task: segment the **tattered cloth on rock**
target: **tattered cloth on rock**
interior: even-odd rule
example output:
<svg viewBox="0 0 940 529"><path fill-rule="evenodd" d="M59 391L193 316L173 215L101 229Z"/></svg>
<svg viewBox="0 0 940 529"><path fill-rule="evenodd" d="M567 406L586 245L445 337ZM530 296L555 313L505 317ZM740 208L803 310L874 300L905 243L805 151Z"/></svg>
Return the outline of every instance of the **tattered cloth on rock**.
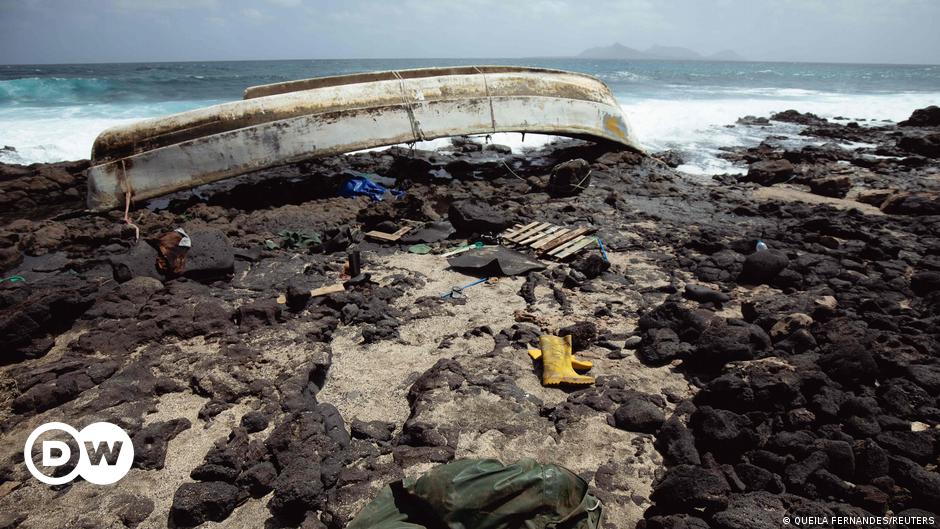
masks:
<svg viewBox="0 0 940 529"><path fill-rule="evenodd" d="M598 499L587 493L587 483L569 470L552 464L540 464L531 459L523 459L507 466L494 459L464 459L436 467L416 480L407 479L385 486L373 501L364 507L346 529L597 529L601 525L602 507Z"/></svg>
<svg viewBox="0 0 940 529"><path fill-rule="evenodd" d="M523 275L531 271L543 270L546 266L524 254L501 246L488 246L480 249L468 251L447 260L451 268L465 271L482 277Z"/></svg>

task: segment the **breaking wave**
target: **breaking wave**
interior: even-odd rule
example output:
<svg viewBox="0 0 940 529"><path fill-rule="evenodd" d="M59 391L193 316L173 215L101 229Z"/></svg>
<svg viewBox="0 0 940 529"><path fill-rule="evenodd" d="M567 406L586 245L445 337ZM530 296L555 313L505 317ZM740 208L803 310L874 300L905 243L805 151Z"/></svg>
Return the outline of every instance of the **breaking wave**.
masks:
<svg viewBox="0 0 940 529"><path fill-rule="evenodd" d="M84 78L32 77L0 81L0 104L13 104L25 106L40 105L40 106L78 104L92 102L100 102L107 92L111 91L111 84L106 80L94 78Z"/></svg>

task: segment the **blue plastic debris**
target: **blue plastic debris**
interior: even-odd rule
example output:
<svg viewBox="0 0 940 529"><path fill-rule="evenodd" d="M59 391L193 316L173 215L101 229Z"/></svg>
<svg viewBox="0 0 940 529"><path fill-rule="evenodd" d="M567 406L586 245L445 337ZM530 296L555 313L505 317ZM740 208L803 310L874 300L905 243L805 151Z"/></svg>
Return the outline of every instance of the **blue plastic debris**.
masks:
<svg viewBox="0 0 940 529"><path fill-rule="evenodd" d="M371 180L366 173L361 173L352 171L348 171L343 173L350 176L339 189L339 196L346 197L363 196L367 196L371 197L373 201L381 201L387 192L397 198L404 195L403 191L389 189Z"/></svg>

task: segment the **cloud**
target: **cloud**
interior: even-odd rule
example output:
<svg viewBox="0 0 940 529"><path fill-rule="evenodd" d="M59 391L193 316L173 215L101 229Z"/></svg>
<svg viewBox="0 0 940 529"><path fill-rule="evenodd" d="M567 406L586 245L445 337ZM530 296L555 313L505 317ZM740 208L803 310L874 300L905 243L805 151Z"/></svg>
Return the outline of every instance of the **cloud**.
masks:
<svg viewBox="0 0 940 529"><path fill-rule="evenodd" d="M220 6L220 0L113 0L115 8L126 10L169 10L190 9L213 8Z"/></svg>
<svg viewBox="0 0 940 529"><path fill-rule="evenodd" d="M260 20L270 18L270 15L264 13L255 8L243 8L241 11L242 16L248 19L255 20Z"/></svg>
<svg viewBox="0 0 940 529"><path fill-rule="evenodd" d="M287 7L295 7L300 6L303 2L303 0L264 0L268 3L276 6Z"/></svg>

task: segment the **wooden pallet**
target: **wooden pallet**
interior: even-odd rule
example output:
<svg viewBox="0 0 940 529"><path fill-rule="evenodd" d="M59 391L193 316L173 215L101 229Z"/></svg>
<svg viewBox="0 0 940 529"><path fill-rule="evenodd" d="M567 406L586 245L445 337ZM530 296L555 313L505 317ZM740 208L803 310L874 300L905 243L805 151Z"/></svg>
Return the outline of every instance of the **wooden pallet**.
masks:
<svg viewBox="0 0 940 529"><path fill-rule="evenodd" d="M501 238L504 243L535 250L540 254L560 260L565 259L596 243L598 239L592 235L596 231L592 228L566 228L542 222L534 222L524 225L517 225L502 234Z"/></svg>

